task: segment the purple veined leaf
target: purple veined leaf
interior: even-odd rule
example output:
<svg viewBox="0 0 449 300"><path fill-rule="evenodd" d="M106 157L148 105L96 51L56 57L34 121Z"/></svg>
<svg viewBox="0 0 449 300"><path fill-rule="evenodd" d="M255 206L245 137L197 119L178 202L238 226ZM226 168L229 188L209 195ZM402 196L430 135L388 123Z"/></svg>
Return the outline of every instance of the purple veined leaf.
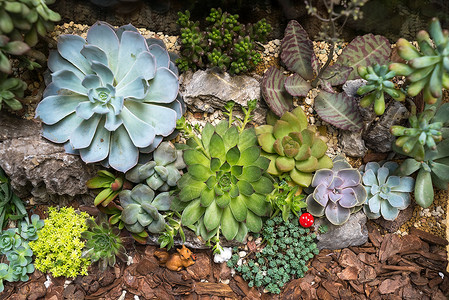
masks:
<svg viewBox="0 0 449 300"><path fill-rule="evenodd" d="M290 71L298 73L302 77L307 80L312 80L314 76L314 69L312 66L312 62L317 58L313 58L315 55L313 49L313 43L308 37L307 33L303 28L296 20L291 20L288 24L285 30L285 34L281 44L281 58L282 60Z"/></svg>
<svg viewBox="0 0 449 300"><path fill-rule="evenodd" d="M297 74L293 74L292 76L288 77L285 81L284 86L288 93L293 96L299 96L303 97L307 96L309 90L312 88L310 83Z"/></svg>
<svg viewBox="0 0 449 300"><path fill-rule="evenodd" d="M333 93L335 92L332 87L332 86L329 82L322 79L320 79L318 80L320 88L324 91L328 92L329 93Z"/></svg>
<svg viewBox="0 0 449 300"><path fill-rule="evenodd" d="M334 64L334 65L327 67L323 73L320 77L321 80L325 81L331 85L331 86L335 86L344 84L352 71L352 68L347 66L340 65Z"/></svg>
<svg viewBox="0 0 449 300"><path fill-rule="evenodd" d="M356 102L344 93L329 93L322 90L314 100L314 107L319 116L325 121L341 129L353 131L361 130L363 125L361 116Z"/></svg>
<svg viewBox="0 0 449 300"><path fill-rule="evenodd" d="M287 91L284 86L285 78L286 77L282 72L282 71L274 67L270 67L264 75L262 82L262 94L265 101L270 108L276 115L280 117L287 111L291 110L293 107L292 101L292 97Z"/></svg>
<svg viewBox="0 0 449 300"><path fill-rule="evenodd" d="M352 67L352 71L347 79L351 80L359 77L357 73L357 66L367 66L377 64L382 65L387 64L391 53L391 48L388 39L380 35L374 35L370 33L362 36L359 36L352 40L343 50L341 54L338 58L336 64L343 65L343 66Z"/></svg>

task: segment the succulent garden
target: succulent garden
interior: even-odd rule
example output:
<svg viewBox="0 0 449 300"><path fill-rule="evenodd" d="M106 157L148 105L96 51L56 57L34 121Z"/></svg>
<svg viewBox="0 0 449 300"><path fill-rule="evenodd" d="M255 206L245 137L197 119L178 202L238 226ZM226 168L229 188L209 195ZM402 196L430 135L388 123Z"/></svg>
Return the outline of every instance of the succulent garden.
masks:
<svg viewBox="0 0 449 300"><path fill-rule="evenodd" d="M100 1L0 0L0 225L0 299L199 299L206 296L224 299L443 299L449 296L448 240L449 176L449 45L448 17L435 14L426 19L428 24L415 30L413 37L394 39L377 33L353 33L361 20L370 20L370 3L379 0L309 1L293 4L288 1L255 1L250 10L244 1L220 1L213 7L206 1ZM66 13L69 7L96 17L88 25ZM159 18L167 31L150 27ZM141 23L150 14L153 21ZM175 34L165 36L172 26Z"/></svg>

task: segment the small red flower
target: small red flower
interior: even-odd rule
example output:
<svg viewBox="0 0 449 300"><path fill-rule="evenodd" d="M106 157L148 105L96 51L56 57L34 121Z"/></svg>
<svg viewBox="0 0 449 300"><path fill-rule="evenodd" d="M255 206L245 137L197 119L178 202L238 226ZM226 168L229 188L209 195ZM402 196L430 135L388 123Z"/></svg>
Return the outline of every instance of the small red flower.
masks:
<svg viewBox="0 0 449 300"><path fill-rule="evenodd" d="M301 226L305 228L307 228L313 225L314 221L314 217L309 213L304 213L300 216L299 221Z"/></svg>

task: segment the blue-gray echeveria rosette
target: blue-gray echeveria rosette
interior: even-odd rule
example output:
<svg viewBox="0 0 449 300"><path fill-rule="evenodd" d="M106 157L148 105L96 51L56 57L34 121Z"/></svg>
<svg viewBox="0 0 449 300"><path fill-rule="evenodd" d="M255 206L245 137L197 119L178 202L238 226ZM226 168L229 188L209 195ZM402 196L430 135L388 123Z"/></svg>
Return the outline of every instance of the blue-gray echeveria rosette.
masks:
<svg viewBox="0 0 449 300"><path fill-rule="evenodd" d="M325 216L333 225L341 225L348 221L351 214L361 209L367 198L367 193L362 184L362 178L360 172L356 169L352 168L348 162L341 156L336 156L333 160L333 169L319 169L315 174L312 181L311 186L315 188L313 192L306 198L307 208L308 212L317 217L321 217Z"/></svg>
<svg viewBox="0 0 449 300"><path fill-rule="evenodd" d="M385 162L382 166L376 162L370 162L360 168L363 172L363 183L368 194L367 200L363 208L368 218L372 219L376 219L381 216L386 220L394 220L398 215L400 210L403 210L411 204L410 195L414 188L414 179L408 176L402 177L396 176L392 176L398 167L398 164L394 162Z"/></svg>
<svg viewBox="0 0 449 300"><path fill-rule="evenodd" d="M48 64L51 74L51 81L44 93L44 98L39 104L36 110L36 117L43 121L43 136L53 142L65 144L66 152L79 154L86 163L100 162L124 173L137 164L139 153L151 153L164 138L172 134L176 126L176 121L184 111L182 100L178 95L179 86L177 70L168 53L159 43L144 38L132 25L125 25L116 30L110 25L104 22L97 22L88 31L86 40L76 35L64 35L59 38L57 50L50 53Z"/></svg>

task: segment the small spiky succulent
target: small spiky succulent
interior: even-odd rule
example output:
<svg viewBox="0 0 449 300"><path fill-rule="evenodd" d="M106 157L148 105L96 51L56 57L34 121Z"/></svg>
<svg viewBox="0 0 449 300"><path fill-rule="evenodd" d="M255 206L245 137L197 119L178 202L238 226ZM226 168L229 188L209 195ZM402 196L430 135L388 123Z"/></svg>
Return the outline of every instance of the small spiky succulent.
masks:
<svg viewBox="0 0 449 300"><path fill-rule="evenodd" d="M385 104L384 93L389 94L394 99L398 101L405 101L405 94L400 90L396 88L391 80L395 75L395 71L389 71L387 65L383 65L375 64L376 65L367 67L359 66L357 70L361 78L367 80L367 84L361 87L356 91L360 95L368 94L361 99L360 104L363 107L369 107L374 101L374 110L377 115L382 115L385 110Z"/></svg>
<svg viewBox="0 0 449 300"><path fill-rule="evenodd" d="M322 169L317 171L313 178L311 186L315 188L314 192L306 198L307 210L313 215L319 217L325 216L333 225L342 225L347 221L352 213L361 209L367 198L367 193L362 184L362 178L360 172L356 169L352 168L348 162L341 156L336 156L333 160L333 169Z"/></svg>
<svg viewBox="0 0 449 300"><path fill-rule="evenodd" d="M415 96L422 91L425 102L431 104L436 102L442 95L442 87L449 89L449 35L447 30L442 30L441 25L438 19L434 18L431 22L429 29L430 34L423 30L418 32L416 40L419 46L419 50L409 42L402 38L397 41L398 54L408 63L394 63L389 66L390 70L395 71L397 75L404 75L410 83L407 89L408 96Z"/></svg>
<svg viewBox="0 0 449 300"><path fill-rule="evenodd" d="M165 230L166 221L159 211L165 211L169 210L173 197L167 192L160 193L155 198L155 192L148 186L144 184L138 184L131 190L125 190L119 193L120 203L123 209L121 217L125 227L130 232L138 235L145 231L145 227L150 233L159 233Z"/></svg>
<svg viewBox="0 0 449 300"><path fill-rule="evenodd" d="M182 150L177 150L173 144L169 142L162 142L159 146L153 153L153 160L150 161L144 164L139 164L135 167L126 173L126 179L132 182L137 183L145 182L151 189L165 192L171 188L176 187L178 180L182 177L180 171L186 167L182 157Z"/></svg>
<svg viewBox="0 0 449 300"><path fill-rule="evenodd" d="M190 138L187 143L188 147L184 152L184 160L188 168L188 172L184 174L178 183L180 190L179 198L184 207L182 215L182 224L186 226L194 225L198 234L206 241L222 233L227 240L234 240L243 241L248 231L259 232L262 227L262 217L268 213L269 207L266 197L273 189L272 179L266 172L270 161L260 154L260 149L256 144L256 134L253 128L245 129L241 132L234 126L229 126L228 121L222 121L214 127L207 123L201 133L201 139L190 130Z"/></svg>
<svg viewBox="0 0 449 300"><path fill-rule="evenodd" d="M372 219L376 219L381 216L386 220L395 220L400 211L406 209L410 204L410 192L412 192L414 187L414 179L410 177L401 177L392 175L398 167L398 164L394 162L385 162L382 166L375 162L370 162L363 166L359 170L363 171L363 175L362 180L368 195L367 200L363 208L368 218Z"/></svg>
<svg viewBox="0 0 449 300"><path fill-rule="evenodd" d="M270 164L267 172L273 175L280 175L284 173L288 173L293 182L303 187L309 186L313 177L312 173L319 169L332 167L332 161L325 153L327 149L326 140L316 132L315 126L308 126L307 118L303 110L299 106L291 112L286 112L273 126L269 125L263 125L256 128L257 139L263 150L262 155L270 159Z"/></svg>
<svg viewBox="0 0 449 300"><path fill-rule="evenodd" d="M438 107L434 106L430 106L423 112L416 115L416 107L412 107L412 114L409 119L410 128L397 125L391 127L391 132L394 136L398 136L395 145L403 150L405 154L414 158L419 161L423 161L427 151L436 149L437 144L444 139L449 138L449 119L448 115L449 111L449 103L445 103Z"/></svg>
<svg viewBox="0 0 449 300"><path fill-rule="evenodd" d="M57 51L51 52L48 63L52 78L44 93L44 98L39 104L36 110L36 117L43 121L43 136L53 142L64 143L67 152L79 154L86 163L100 162L121 172L126 172L138 163L139 153L150 153L161 143L162 139L172 134L176 126L176 120L183 114L183 106L178 95L179 84L175 64L171 62L169 53L158 43L145 39L134 26L126 25L116 29L104 22L98 22L89 29L86 40L81 37L73 35L64 35L59 38Z"/></svg>
<svg viewBox="0 0 449 300"><path fill-rule="evenodd" d="M86 222L89 227L89 229L81 233L81 237L86 240L84 249L82 254L82 258L90 258L92 262L99 262L99 270L104 271L108 266L112 267L116 264L116 256L123 261L127 261L126 250L121 241L119 228L111 227L105 215L101 214L95 222L93 219L88 218Z"/></svg>

